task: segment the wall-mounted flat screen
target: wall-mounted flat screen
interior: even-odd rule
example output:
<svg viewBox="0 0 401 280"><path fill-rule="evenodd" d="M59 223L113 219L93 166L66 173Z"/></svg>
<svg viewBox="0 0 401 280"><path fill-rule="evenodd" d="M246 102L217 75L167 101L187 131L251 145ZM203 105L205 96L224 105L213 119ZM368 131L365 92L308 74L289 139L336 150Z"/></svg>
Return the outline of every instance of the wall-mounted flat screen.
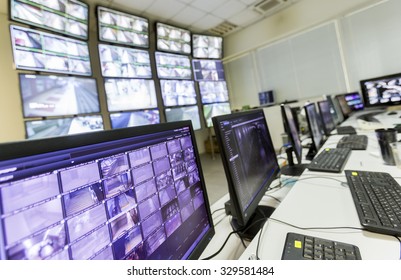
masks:
<svg viewBox="0 0 401 280"><path fill-rule="evenodd" d="M194 130L197 130L201 128L199 110L198 111L198 106L184 106L186 107L181 107L169 108L165 109L166 118L167 122L172 122L184 120L191 120Z"/></svg>
<svg viewBox="0 0 401 280"><path fill-rule="evenodd" d="M89 17L87 4L76 0L55 0L51 1L47 0L10 0L10 16L12 20L54 31L81 39L88 39L88 22Z"/></svg>
<svg viewBox="0 0 401 280"><path fill-rule="evenodd" d="M368 79L360 81L361 90L364 103L365 107L375 107L397 105L401 104L401 73L373 78Z"/></svg>
<svg viewBox="0 0 401 280"><path fill-rule="evenodd" d="M192 61L193 65L194 76L196 81L223 81L225 80L225 76L223 64L220 60L199 60L195 59Z"/></svg>
<svg viewBox="0 0 401 280"><path fill-rule="evenodd" d="M102 41L121 44L138 47L149 47L149 24L148 19L136 16L104 7L98 5L97 10L99 39Z"/></svg>
<svg viewBox="0 0 401 280"><path fill-rule="evenodd" d="M90 76L92 73L90 61L89 50L87 42L56 35L18 26L12 25L10 27L15 67L18 69L39 71L70 74Z"/></svg>
<svg viewBox="0 0 401 280"><path fill-rule="evenodd" d="M33 139L53 137L88 132L102 130L104 129L102 116L98 115L94 115L90 116L83 116L71 118L50 119L44 120L25 121L26 131L26 137L29 139Z"/></svg>
<svg viewBox="0 0 401 280"><path fill-rule="evenodd" d="M190 60L188 56L156 52L155 54L156 62L157 74L160 79L192 79L192 71L191 64Z"/></svg>
<svg viewBox="0 0 401 280"><path fill-rule="evenodd" d="M216 116L230 114L231 112L230 104L228 103L216 103L214 104L209 104L203 105L203 112L207 127L212 127L213 123L212 118Z"/></svg>
<svg viewBox="0 0 401 280"><path fill-rule="evenodd" d="M105 88L107 99L108 111L120 111L142 109L153 108L157 107L157 101L155 89L155 85L153 80L141 79L123 79L105 78Z"/></svg>
<svg viewBox="0 0 401 280"><path fill-rule="evenodd" d="M128 112L116 113L110 114L111 123L112 129L131 127L145 125L157 124L160 123L160 115L159 110L155 109L150 110L144 110L132 112Z"/></svg>
<svg viewBox="0 0 401 280"><path fill-rule="evenodd" d="M164 103L164 106L174 106L189 105L193 105L197 103L195 87L194 85L194 81L178 80L160 80L161 90Z"/></svg>
<svg viewBox="0 0 401 280"><path fill-rule="evenodd" d="M152 73L151 69L150 62L149 52L145 50L141 50L130 48L114 46L111 45L99 44L99 53L102 73L103 77L115 77L138 78L152 78Z"/></svg>
<svg viewBox="0 0 401 280"><path fill-rule="evenodd" d="M222 37L202 35L197 34L193 34L193 56L194 58L217 59L222 59L223 38Z"/></svg>
<svg viewBox="0 0 401 280"><path fill-rule="evenodd" d="M24 117L44 117L96 113L100 112L98 92L96 80L92 78L71 77L67 76L43 75L19 74L20 89L22 100Z"/></svg>
<svg viewBox="0 0 401 280"><path fill-rule="evenodd" d="M191 54L191 34L189 30L187 30L173 26L161 23L156 23L157 45L157 49L161 51L165 51L170 52L186 54L188 55Z"/></svg>
<svg viewBox="0 0 401 280"><path fill-rule="evenodd" d="M219 102L225 102L229 100L227 85L225 81L199 81L199 86L202 102L204 104L214 103Z"/></svg>

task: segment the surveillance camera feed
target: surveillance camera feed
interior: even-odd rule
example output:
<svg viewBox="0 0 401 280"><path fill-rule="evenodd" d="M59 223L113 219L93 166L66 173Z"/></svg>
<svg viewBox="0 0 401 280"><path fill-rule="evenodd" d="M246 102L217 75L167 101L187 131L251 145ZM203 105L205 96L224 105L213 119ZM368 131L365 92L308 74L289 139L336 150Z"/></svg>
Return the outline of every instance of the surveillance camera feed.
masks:
<svg viewBox="0 0 401 280"><path fill-rule="evenodd" d="M168 107L171 106L192 105L197 103L194 81L176 80L160 80L162 96L163 97L164 105Z"/></svg>
<svg viewBox="0 0 401 280"><path fill-rule="evenodd" d="M40 71L90 76L92 73L90 61L88 44L86 42L39 31L18 26L10 25L11 36L14 56L14 62L17 69Z"/></svg>
<svg viewBox="0 0 401 280"><path fill-rule="evenodd" d="M51 137L68 135L87 132L102 130L104 129L102 117L97 115L91 116L85 116L70 118L51 119L41 120L25 121L26 131L26 135L28 139L34 139Z"/></svg>
<svg viewBox="0 0 401 280"><path fill-rule="evenodd" d="M216 103L214 104L208 104L203 106L203 111L206 122L207 127L212 127L213 125L212 118L216 116L228 114L232 113L231 112L230 104L228 103Z"/></svg>
<svg viewBox="0 0 401 280"><path fill-rule="evenodd" d="M345 94L345 99L348 105L352 111L362 110L364 109L364 105L361 97L358 92L351 92L353 93L349 93Z"/></svg>
<svg viewBox="0 0 401 280"><path fill-rule="evenodd" d="M145 125L157 124L160 123L160 115L158 110L154 109L155 110L144 110L132 112L114 113L110 115L112 129L131 127Z"/></svg>
<svg viewBox="0 0 401 280"><path fill-rule="evenodd" d="M145 50L141 50L130 48L114 46L111 45L99 44L99 51L101 68L103 77L114 77L137 78L152 78L152 74L151 70L149 52Z"/></svg>
<svg viewBox="0 0 401 280"><path fill-rule="evenodd" d="M363 97L365 105L369 107L373 106L396 105L401 103L401 74L394 74L392 75L386 76L364 80L360 82Z"/></svg>
<svg viewBox="0 0 401 280"><path fill-rule="evenodd" d="M217 59L221 59L222 57L222 41L223 41L222 37L210 36L203 35L193 34L193 56L194 58Z"/></svg>
<svg viewBox="0 0 401 280"><path fill-rule="evenodd" d="M103 41L147 48L149 45L149 23L147 19L104 7L98 6L97 10L98 18L99 39Z"/></svg>
<svg viewBox="0 0 401 280"><path fill-rule="evenodd" d="M189 30L179 28L169 25L158 22L156 23L157 45L157 49L161 51L173 52L178 53L187 54L187 55L191 54L191 34Z"/></svg>
<svg viewBox="0 0 401 280"><path fill-rule="evenodd" d="M20 0L10 0L10 16L12 20L54 31L82 39L88 39L88 5L82 2L73 0L34 1Z"/></svg>
<svg viewBox="0 0 401 280"><path fill-rule="evenodd" d="M96 80L91 78L85 78L62 76L41 75L23 74L19 74L20 86L24 113L24 117L45 117L54 116L73 115L91 113L98 113L100 110L98 93Z"/></svg>
<svg viewBox="0 0 401 280"><path fill-rule="evenodd" d="M29 149L34 145L38 147L34 154L21 153L19 145L28 145L22 142L0 147L12 152L12 158L0 155L0 197L1 203L0 222L0 259L15 260L106 260L185 259L198 257L214 233L206 190L200 168L197 150L193 141L194 135L187 122L179 125L149 127L144 130L130 128L117 132L113 130L79 136L69 136L57 143L51 142L59 139L44 139L28 143Z"/></svg>
<svg viewBox="0 0 401 280"><path fill-rule="evenodd" d="M155 54L156 62L156 66L158 77L161 79L192 79L192 70L190 60L188 56L156 52Z"/></svg>
<svg viewBox="0 0 401 280"><path fill-rule="evenodd" d="M223 65L221 61L219 60L197 60L195 59L191 62L193 63L194 75L196 81L225 81L225 77Z"/></svg>
<svg viewBox="0 0 401 280"><path fill-rule="evenodd" d="M205 104L213 103L218 102L225 102L229 100L228 93L228 91L226 81L201 81L199 82L199 86L201 97L202 103Z"/></svg>
<svg viewBox="0 0 401 280"><path fill-rule="evenodd" d="M105 88L107 99L107 105L110 112L116 111L120 111L153 108L157 107L157 101L155 89L155 85L153 80L141 79L123 79L105 78Z"/></svg>
<svg viewBox="0 0 401 280"><path fill-rule="evenodd" d="M201 129L200 118L198 106L184 106L186 107L181 107L169 108L165 109L166 118L167 122L172 122L184 120L190 120L192 121L192 125L195 131L196 130Z"/></svg>

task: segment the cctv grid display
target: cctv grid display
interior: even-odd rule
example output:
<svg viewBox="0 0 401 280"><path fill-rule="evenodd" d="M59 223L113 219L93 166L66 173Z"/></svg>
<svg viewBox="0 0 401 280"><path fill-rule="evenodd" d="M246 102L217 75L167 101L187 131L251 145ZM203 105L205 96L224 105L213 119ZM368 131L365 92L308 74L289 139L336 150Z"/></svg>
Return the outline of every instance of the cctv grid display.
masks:
<svg viewBox="0 0 401 280"><path fill-rule="evenodd" d="M223 41L222 37L202 35L198 34L194 34L192 35L193 51L193 57L195 58L208 59L222 59L222 41Z"/></svg>
<svg viewBox="0 0 401 280"><path fill-rule="evenodd" d="M186 258L195 245L210 227L194 148L189 128L111 142L107 142L87 147L76 148L2 162L2 172L0 176L0 184L2 241L2 258L11 259L174 259Z"/></svg>
<svg viewBox="0 0 401 280"><path fill-rule="evenodd" d="M191 45L191 31L187 30L173 26L158 22L156 24L156 32L157 36L156 41L158 51L163 51L177 53L186 55L190 55L192 50Z"/></svg>

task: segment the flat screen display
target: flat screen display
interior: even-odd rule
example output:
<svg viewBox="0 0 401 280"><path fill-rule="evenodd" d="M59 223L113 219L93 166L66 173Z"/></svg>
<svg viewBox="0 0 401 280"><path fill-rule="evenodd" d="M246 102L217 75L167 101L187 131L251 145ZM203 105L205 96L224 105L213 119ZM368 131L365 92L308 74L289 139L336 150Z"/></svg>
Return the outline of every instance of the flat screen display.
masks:
<svg viewBox="0 0 401 280"><path fill-rule="evenodd" d="M209 59L222 59L223 39L222 37L210 36L205 35L193 34L193 56L194 58Z"/></svg>
<svg viewBox="0 0 401 280"><path fill-rule="evenodd" d="M317 101L319 111L321 118L323 126L324 131L326 136L329 136L332 131L336 128L332 115L330 111L330 107L328 102L327 100Z"/></svg>
<svg viewBox="0 0 401 280"><path fill-rule="evenodd" d="M110 114L111 124L113 129L130 127L145 125L157 124L160 123L160 117L159 110L153 109L155 110L144 110L132 112L128 112L116 113Z"/></svg>
<svg viewBox="0 0 401 280"><path fill-rule="evenodd" d="M104 80L105 84L105 88L107 99L107 104L109 112L118 111L122 111L140 109L154 108L157 107L157 101L154 81L146 79L123 79L107 78Z"/></svg>
<svg viewBox="0 0 401 280"><path fill-rule="evenodd" d="M260 92L258 93L259 101L260 106L266 106L273 105L275 104L274 95L273 91L271 90L267 91Z"/></svg>
<svg viewBox="0 0 401 280"><path fill-rule="evenodd" d="M396 74L368 79L360 81L361 90L364 103L366 107L385 106L401 104L401 73Z"/></svg>
<svg viewBox="0 0 401 280"><path fill-rule="evenodd" d="M96 113L100 112L99 98L96 80L92 78L86 78L62 76L45 75L19 74L20 89L23 107L24 117L44 117Z"/></svg>
<svg viewBox="0 0 401 280"><path fill-rule="evenodd" d="M88 22L89 17L87 4L80 1L72 0L55 0L51 1L47 0L10 0L10 16L12 20L54 31L81 39L88 39Z"/></svg>
<svg viewBox="0 0 401 280"><path fill-rule="evenodd" d="M348 105L352 111L364 110L364 105L361 97L358 92L352 92L350 93L346 93L345 95L345 99Z"/></svg>
<svg viewBox="0 0 401 280"><path fill-rule="evenodd" d="M69 118L52 119L27 121L25 122L26 132L26 139L34 139L61 136L94 131L102 130L104 129L102 116L98 115L91 116L84 116Z"/></svg>
<svg viewBox="0 0 401 280"><path fill-rule="evenodd" d="M103 44L99 44L99 52L102 75L104 77L114 77L137 78L152 78L152 73L151 69L150 62L149 52L145 50L140 50L131 48L121 47Z"/></svg>
<svg viewBox="0 0 401 280"><path fill-rule="evenodd" d="M156 65L158 77L161 79L192 79L192 70L190 60L188 56L164 53L160 52L155 52L156 61Z"/></svg>
<svg viewBox="0 0 401 280"><path fill-rule="evenodd" d="M227 85L225 81L201 81L199 82L199 86L201 97L202 103L205 104L220 102L225 102L229 100Z"/></svg>
<svg viewBox="0 0 401 280"><path fill-rule="evenodd" d="M194 83L194 81L178 80L160 80L161 89L164 105L168 107L171 106L192 105L197 103L196 93Z"/></svg>
<svg viewBox="0 0 401 280"><path fill-rule="evenodd" d="M15 67L18 69L69 74L91 76L92 73L88 46L87 42L82 41L56 35L18 26L12 25L10 27Z"/></svg>
<svg viewBox="0 0 401 280"><path fill-rule="evenodd" d="M12 143L0 147L0 213L0 259L15 260L112 260L142 260L197 259L215 232L214 228L194 135L189 122L182 122L178 124L163 124L136 128L102 131L85 134Z"/></svg>
<svg viewBox="0 0 401 280"><path fill-rule="evenodd" d="M225 81L225 76L223 64L220 60L198 60L194 59L193 61L192 59L194 75L196 81Z"/></svg>
<svg viewBox="0 0 401 280"><path fill-rule="evenodd" d="M98 5L97 10L99 39L102 41L121 44L138 47L149 47L149 23L147 19L107 8Z"/></svg>
<svg viewBox="0 0 401 280"><path fill-rule="evenodd" d="M190 55L192 50L191 49L191 34L189 30L187 30L158 22L156 23L157 45L157 49L161 51L165 51Z"/></svg>
<svg viewBox="0 0 401 280"><path fill-rule="evenodd" d="M310 103L304 106L306 114L308 124L313 144L317 152L319 150L323 142L323 137L321 120L316 109L316 107L314 103Z"/></svg>
<svg viewBox="0 0 401 280"><path fill-rule="evenodd" d="M217 103L213 104L209 104L203 105L203 109L204 117L205 118L207 127L212 127L213 125L212 118L216 116L228 114L232 113L231 112L230 104L228 103Z"/></svg>
<svg viewBox="0 0 401 280"><path fill-rule="evenodd" d="M186 107L181 107L169 108L165 109L166 118L167 122L172 122L184 120L190 120L192 121L192 125L195 131L196 130L201 129L200 118L198 107L199 106L184 106Z"/></svg>

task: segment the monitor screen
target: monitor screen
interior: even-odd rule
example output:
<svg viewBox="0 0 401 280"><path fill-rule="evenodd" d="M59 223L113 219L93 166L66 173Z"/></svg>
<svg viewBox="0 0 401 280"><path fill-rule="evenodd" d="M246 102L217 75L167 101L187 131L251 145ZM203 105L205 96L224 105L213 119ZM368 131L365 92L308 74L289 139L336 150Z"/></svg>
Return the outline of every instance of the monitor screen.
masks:
<svg viewBox="0 0 401 280"><path fill-rule="evenodd" d="M84 40L88 39L88 22L89 17L87 4L76 0L62 0L46 1L10 0L10 17L12 20L43 28L49 30L72 36Z"/></svg>
<svg viewBox="0 0 401 280"><path fill-rule="evenodd" d="M202 35L198 34L193 34L193 56L194 58L217 59L222 59L223 57L222 48L223 50L223 39L222 37Z"/></svg>
<svg viewBox="0 0 401 280"><path fill-rule="evenodd" d="M161 89L164 105L165 106L193 105L197 103L196 93L195 88L194 81L178 80L160 80Z"/></svg>
<svg viewBox="0 0 401 280"><path fill-rule="evenodd" d="M223 64L220 60L198 60L194 59L193 61L192 59L194 75L196 81L225 81L225 76Z"/></svg>
<svg viewBox="0 0 401 280"><path fill-rule="evenodd" d="M316 109L315 103L310 103L304 106L307 120L309 129L314 147L316 152L319 150L323 142L323 137L321 121L320 117Z"/></svg>
<svg viewBox="0 0 401 280"><path fill-rule="evenodd" d="M160 123L160 117L159 110L154 109L152 110L144 110L132 112L128 112L116 113L110 114L111 123L112 129L114 129L130 127L146 125L156 124Z"/></svg>
<svg viewBox="0 0 401 280"><path fill-rule="evenodd" d="M145 50L142 50L124 47L112 46L113 45L98 44L99 50L101 69L103 77L108 77L141 78L152 78L152 73L151 69L149 52Z"/></svg>
<svg viewBox="0 0 401 280"><path fill-rule="evenodd" d="M157 74L159 79L192 79L192 70L190 60L188 56L164 53L160 52L155 52Z"/></svg>
<svg viewBox="0 0 401 280"><path fill-rule="evenodd" d="M335 99L337 99L339 105L344 117L347 119L352 112L352 111L350 107L347 102L344 94L340 94L342 95L337 95L336 94Z"/></svg>
<svg viewBox="0 0 401 280"><path fill-rule="evenodd" d="M290 106L283 104L281 106L281 110L285 131L287 132L290 142L291 145L296 156L298 164L301 164L302 160L302 147L297 128L295 116L294 118L294 112Z"/></svg>
<svg viewBox="0 0 401 280"><path fill-rule="evenodd" d="M229 96L226 81L201 81L199 82L199 86L201 97L202 103L205 104L220 102L226 102L229 100Z"/></svg>
<svg viewBox="0 0 401 280"><path fill-rule="evenodd" d="M20 89L22 100L24 117L45 117L54 116L73 115L91 113L96 113L100 112L99 98L96 80L92 78L85 78L62 76L24 74L19 74Z"/></svg>
<svg viewBox="0 0 401 280"><path fill-rule="evenodd" d="M246 226L256 210L260 201L264 195L271 183L277 176L279 172L279 167L267 124L264 115L263 110L252 110L249 111L214 117L213 121L220 152L228 183L228 186L233 217L240 226Z"/></svg>
<svg viewBox="0 0 401 280"><path fill-rule="evenodd" d="M52 137L68 135L87 132L102 130L104 129L102 116L98 115L91 116L84 116L69 118L39 120L25 121L26 133L26 138L31 139L45 138Z"/></svg>
<svg viewBox="0 0 401 280"><path fill-rule="evenodd" d="M183 107L179 107L169 108L165 109L165 113L167 122L172 122L184 120L191 120L194 130L198 130L201 129L200 118L198 106L187 106Z"/></svg>
<svg viewBox="0 0 401 280"><path fill-rule="evenodd" d="M0 192L1 204L0 221L2 258L9 259L72 259L76 260L97 259L127 259L131 260L154 259L185 259L198 257L214 233L214 229L194 134L189 122L174 123L96 132L86 134L5 144L0 144Z"/></svg>
<svg viewBox="0 0 401 280"><path fill-rule="evenodd" d="M344 119L343 113L342 113L338 103L338 100L329 95L324 95L325 99L328 101L330 109L330 111L336 124L336 125L341 123L345 120Z"/></svg>
<svg viewBox="0 0 401 280"><path fill-rule="evenodd" d="M228 103L215 103L213 104L207 104L203 105L203 111L206 124L207 127L212 127L213 123L212 118L216 116L228 114L232 113L231 112L230 104Z"/></svg>
<svg viewBox="0 0 401 280"><path fill-rule="evenodd" d="M43 32L14 25L10 25L11 38L13 50L15 68L17 69L39 71L80 75L91 76L92 72L91 68L88 43L83 41L78 40Z"/></svg>
<svg viewBox="0 0 401 280"><path fill-rule="evenodd" d="M268 91L266 91L258 93L260 106L266 106L273 105L275 104L274 95L272 90Z"/></svg>
<svg viewBox="0 0 401 280"><path fill-rule="evenodd" d="M110 112L116 111L120 111L153 108L157 107L157 101L154 81L146 79L126 79L104 78L105 90L107 98L107 105Z"/></svg>
<svg viewBox="0 0 401 280"><path fill-rule="evenodd" d="M148 19L132 15L127 13L114 10L104 7L98 5L97 10L99 40L102 41L121 44L138 47L149 47L149 23Z"/></svg>
<svg viewBox="0 0 401 280"><path fill-rule="evenodd" d="M189 30L187 30L158 22L156 24L157 45L157 49L161 51L165 51L190 55L191 53L191 34Z"/></svg>
<svg viewBox="0 0 401 280"><path fill-rule="evenodd" d="M364 103L365 107L385 106L396 105L401 104L401 73L396 74L368 79L360 81L361 90Z"/></svg>
<svg viewBox="0 0 401 280"><path fill-rule="evenodd" d="M324 101L318 101L318 107L321 118L323 124L323 128L326 136L329 136L332 131L336 128L332 115L330 111L330 107L328 101L326 100L322 100Z"/></svg>
<svg viewBox="0 0 401 280"><path fill-rule="evenodd" d="M364 105L361 97L358 92L353 92L351 93L346 93L345 95L345 99L347 103L351 110L352 111L364 110Z"/></svg>

